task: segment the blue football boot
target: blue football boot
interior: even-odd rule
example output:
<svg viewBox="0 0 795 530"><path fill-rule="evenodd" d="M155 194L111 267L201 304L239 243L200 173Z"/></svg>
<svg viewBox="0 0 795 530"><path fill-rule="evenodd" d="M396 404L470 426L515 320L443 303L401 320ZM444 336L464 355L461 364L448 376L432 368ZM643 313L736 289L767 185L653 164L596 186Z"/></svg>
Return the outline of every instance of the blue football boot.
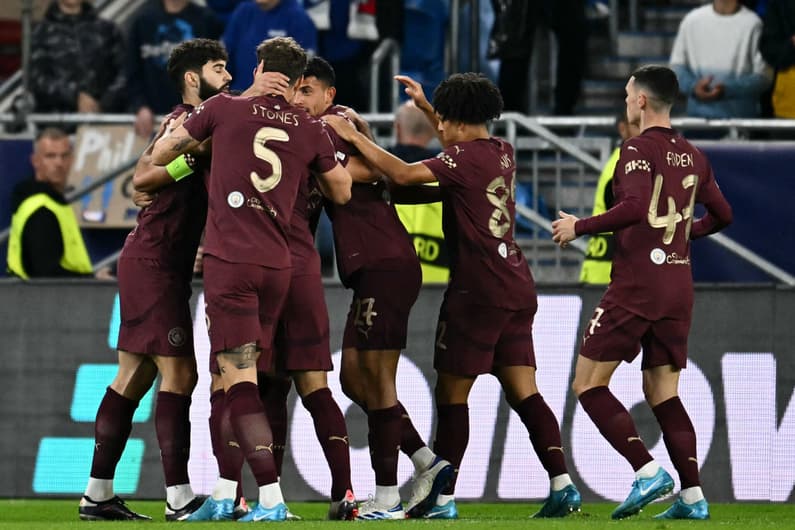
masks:
<svg viewBox="0 0 795 530"><path fill-rule="evenodd" d="M183 520L188 521L217 521L232 520L234 511L234 499L226 499L216 500L209 496L200 507Z"/></svg>
<svg viewBox="0 0 795 530"><path fill-rule="evenodd" d="M424 514L423 518L430 519L458 519L458 513L455 502L453 499L442 505L434 505L428 512Z"/></svg>
<svg viewBox="0 0 795 530"><path fill-rule="evenodd" d="M242 523L248 522L271 521L275 521L277 522L286 520L288 511L287 506L283 503L279 503L271 508L266 508L259 504L247 514L236 521Z"/></svg>
<svg viewBox="0 0 795 530"><path fill-rule="evenodd" d="M535 518L555 518L564 517L573 512L579 512L581 507L581 497L579 492L573 484L570 484L558 491L551 491L538 513L532 516Z"/></svg>
<svg viewBox="0 0 795 530"><path fill-rule="evenodd" d="M630 493L625 501L615 509L612 515L612 519L622 519L637 514L648 504L659 498L663 497L670 493L674 487L674 482L672 478L664 469L660 467L655 475L649 478L637 478L633 483Z"/></svg>
<svg viewBox="0 0 795 530"><path fill-rule="evenodd" d="M691 504L685 503L680 496L668 509L654 517L656 519L682 519L705 520L710 518L708 503L703 499Z"/></svg>

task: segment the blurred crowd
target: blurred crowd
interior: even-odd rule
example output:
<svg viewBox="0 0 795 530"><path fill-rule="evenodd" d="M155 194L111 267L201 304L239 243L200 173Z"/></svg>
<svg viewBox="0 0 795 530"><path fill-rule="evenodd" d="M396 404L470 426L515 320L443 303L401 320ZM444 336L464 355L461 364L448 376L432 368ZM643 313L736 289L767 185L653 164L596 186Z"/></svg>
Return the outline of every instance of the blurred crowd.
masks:
<svg viewBox="0 0 795 530"><path fill-rule="evenodd" d="M205 0L148 0L120 25L101 16L90 0L52 0L34 27L31 44L30 85L36 112L130 112L136 115L135 129L143 136L152 134L155 117L168 112L177 101L164 70L168 54L180 42L197 36L222 40L228 51L233 90L248 85L255 65L254 47L267 37L290 35L306 49L327 59L338 73L338 102L364 109L370 108L369 77L371 56L381 40L391 38L401 44L401 72L419 80L429 95L445 74L445 45L451 17L451 0ZM682 19L669 60L680 79L689 115L710 118L795 116L795 98L791 97L795 80L795 0L714 0L695 7ZM606 0L480 0L480 69L499 83L507 109L529 113L529 73L538 26L553 34L557 56L552 115L575 114L588 66L588 36L600 19L610 15ZM469 2L460 2L461 28L467 28ZM470 47L468 31L462 29L461 55ZM691 2L659 0L659 5L695 5ZM393 111L384 97L380 110Z"/></svg>

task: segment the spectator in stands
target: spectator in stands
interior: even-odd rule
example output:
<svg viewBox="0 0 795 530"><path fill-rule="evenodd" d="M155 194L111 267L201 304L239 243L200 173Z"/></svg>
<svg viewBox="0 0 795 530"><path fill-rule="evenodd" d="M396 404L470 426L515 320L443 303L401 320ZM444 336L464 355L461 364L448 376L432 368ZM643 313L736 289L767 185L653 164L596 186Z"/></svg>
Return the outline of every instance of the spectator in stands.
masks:
<svg viewBox="0 0 795 530"><path fill-rule="evenodd" d="M760 113L760 96L770 83L770 74L759 50L759 41L762 30L762 22L754 12L741 5L738 0L715 0L708 4L694 9L687 14L682 21L675 39L670 59L670 65L677 75L682 93L687 96L687 115L711 119L744 118L758 117Z"/></svg>
<svg viewBox="0 0 795 530"><path fill-rule="evenodd" d="M760 50L763 57L776 71L775 83L773 89L772 98L773 114L779 118L795 118L795 0L769 0L763 26L760 42Z"/></svg>
<svg viewBox="0 0 795 530"><path fill-rule="evenodd" d="M449 276L449 265L447 249L442 228L442 205L440 201L423 204L396 204L396 211L412 240L421 263L423 283L447 283ZM435 156L440 150L428 148L437 135L424 113L410 100L401 105L396 112L394 124L397 142L389 151L396 156L409 163L421 161Z"/></svg>
<svg viewBox="0 0 795 530"><path fill-rule="evenodd" d="M31 39L30 83L37 112L74 112L85 113L122 111L125 98L124 49L122 33L114 23L100 18L91 3L79 0L53 0L46 12L44 18L34 29Z"/></svg>
<svg viewBox="0 0 795 530"><path fill-rule="evenodd" d="M73 158L72 145L66 133L57 128L46 128L40 132L35 142L31 160L34 170L34 179L21 182L13 189L11 208L13 212L7 258L8 271L23 279L42 277L75 277L92 275L92 266L75 215L63 195Z"/></svg>
<svg viewBox="0 0 795 530"><path fill-rule="evenodd" d="M505 111L516 111L529 114L529 68L532 55L536 27L541 22L555 34L558 51L553 114L558 115L571 115L579 98L585 69L587 30L585 0L492 0L496 19L490 36L489 57L500 59L498 85L503 97Z"/></svg>
<svg viewBox="0 0 795 530"><path fill-rule="evenodd" d="M434 90L445 77L445 45L449 14L448 2L442 0L404 0L404 24L403 45L401 49L401 74L409 77L421 83L427 99L431 98ZM423 123L427 121L420 111ZM431 131L431 137L435 139L435 132ZM412 111L406 110L407 116Z"/></svg>
<svg viewBox="0 0 795 530"><path fill-rule="evenodd" d="M209 9L195 4L190 0L148 0L143 8L136 13L131 24L128 37L128 87L131 110L136 113L135 129L137 134L147 137L151 136L154 126L154 115L168 114L180 101L177 91L173 89L166 68L169 56L174 47L181 42L195 38L218 39L223 31L222 24ZM249 71L243 82L249 82L252 76Z"/></svg>
<svg viewBox="0 0 795 530"><path fill-rule="evenodd" d="M234 9L244 0L206 0L207 7L211 9L222 22L225 27Z"/></svg>
<svg viewBox="0 0 795 530"><path fill-rule="evenodd" d="M273 37L288 36L293 38L311 55L317 52L317 32L313 23L298 0L251 0L243 2L236 7L228 21L223 38L229 57L227 68L233 78L231 86L232 90L243 90L250 85L253 71L257 64L255 49L262 41Z"/></svg>
<svg viewBox="0 0 795 530"><path fill-rule="evenodd" d="M403 37L404 2L395 0L391 1L361 0L304 0L304 4L318 31L318 53L330 63L336 72L336 103L361 109L370 109L369 80L370 59L379 41L390 38L402 43ZM382 77L380 81L380 94L387 94L394 81L389 76L386 68L382 68ZM413 36L421 41L423 37ZM389 107L390 112L395 110Z"/></svg>
<svg viewBox="0 0 795 530"><path fill-rule="evenodd" d="M580 281L586 284L607 285L610 281L615 243L613 232L607 232L594 235L590 237L580 276ZM620 154L621 143L640 134L639 125L628 123L626 112L622 112L616 119L616 128L620 138L620 142L606 162L598 181L595 193L592 217L601 214L613 207L614 203L613 186L613 176Z"/></svg>

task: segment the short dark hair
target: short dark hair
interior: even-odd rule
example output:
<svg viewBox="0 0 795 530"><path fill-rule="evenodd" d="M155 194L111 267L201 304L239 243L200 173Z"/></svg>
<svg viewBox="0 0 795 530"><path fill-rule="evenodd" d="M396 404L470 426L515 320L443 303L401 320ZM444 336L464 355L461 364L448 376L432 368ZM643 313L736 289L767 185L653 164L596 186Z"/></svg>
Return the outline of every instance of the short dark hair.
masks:
<svg viewBox="0 0 795 530"><path fill-rule="evenodd" d="M433 95L433 108L443 121L450 121L468 124L483 124L499 117L503 107L503 100L498 88L488 78L478 73L469 72L453 74L439 84Z"/></svg>
<svg viewBox="0 0 795 530"><path fill-rule="evenodd" d="M195 38L180 43L171 51L167 66L167 73L180 92L184 91L184 74L189 71L200 73L202 68L207 62L217 60L228 61L228 55L222 43L216 40L201 38Z"/></svg>
<svg viewBox="0 0 795 530"><path fill-rule="evenodd" d="M333 68L326 60L321 57L316 55L309 59L305 70L303 74L304 77L314 77L319 81L330 87L334 87L336 79L335 72Z"/></svg>
<svg viewBox="0 0 795 530"><path fill-rule="evenodd" d="M307 55L305 50L291 37L275 37L263 41L258 45L256 50L258 63L263 61L263 71L268 72L277 72L282 73L288 77L291 86L303 75L307 65Z"/></svg>
<svg viewBox="0 0 795 530"><path fill-rule="evenodd" d="M670 68L660 65L646 65L635 70L632 74L635 80L635 84L650 93L651 97L659 101L662 105L669 108L673 105L677 98L679 93L679 84L675 73Z"/></svg>

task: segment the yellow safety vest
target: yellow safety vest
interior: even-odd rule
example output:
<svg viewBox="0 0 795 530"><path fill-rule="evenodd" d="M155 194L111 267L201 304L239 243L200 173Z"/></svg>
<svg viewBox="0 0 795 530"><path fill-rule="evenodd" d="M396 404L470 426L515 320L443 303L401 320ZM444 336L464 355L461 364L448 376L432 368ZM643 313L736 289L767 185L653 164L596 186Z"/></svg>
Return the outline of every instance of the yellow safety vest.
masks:
<svg viewBox="0 0 795 530"><path fill-rule="evenodd" d="M10 272L24 279L30 279L24 268L22 254L22 236L26 222L38 209L44 207L55 215L59 224L63 241L64 253L60 260L61 267L72 272L86 274L92 273L92 265L83 240L82 235L73 211L69 205L61 204L44 193L39 193L26 198L14 213L12 217L10 236L8 244L7 265Z"/></svg>
<svg viewBox="0 0 795 530"><path fill-rule="evenodd" d="M442 227L442 205L440 201L435 203L410 205L404 204L395 205L399 217L411 237L421 264L423 283L447 283L449 279L449 270L448 259Z"/></svg>
<svg viewBox="0 0 795 530"><path fill-rule="evenodd" d="M581 270L580 281L589 284L608 284L610 281L614 248L614 235L610 232L591 236ZM616 148L605 165L599 178L597 185L592 215L598 215L608 210L605 200L605 193L607 186L611 186L614 173L620 154L620 148Z"/></svg>

